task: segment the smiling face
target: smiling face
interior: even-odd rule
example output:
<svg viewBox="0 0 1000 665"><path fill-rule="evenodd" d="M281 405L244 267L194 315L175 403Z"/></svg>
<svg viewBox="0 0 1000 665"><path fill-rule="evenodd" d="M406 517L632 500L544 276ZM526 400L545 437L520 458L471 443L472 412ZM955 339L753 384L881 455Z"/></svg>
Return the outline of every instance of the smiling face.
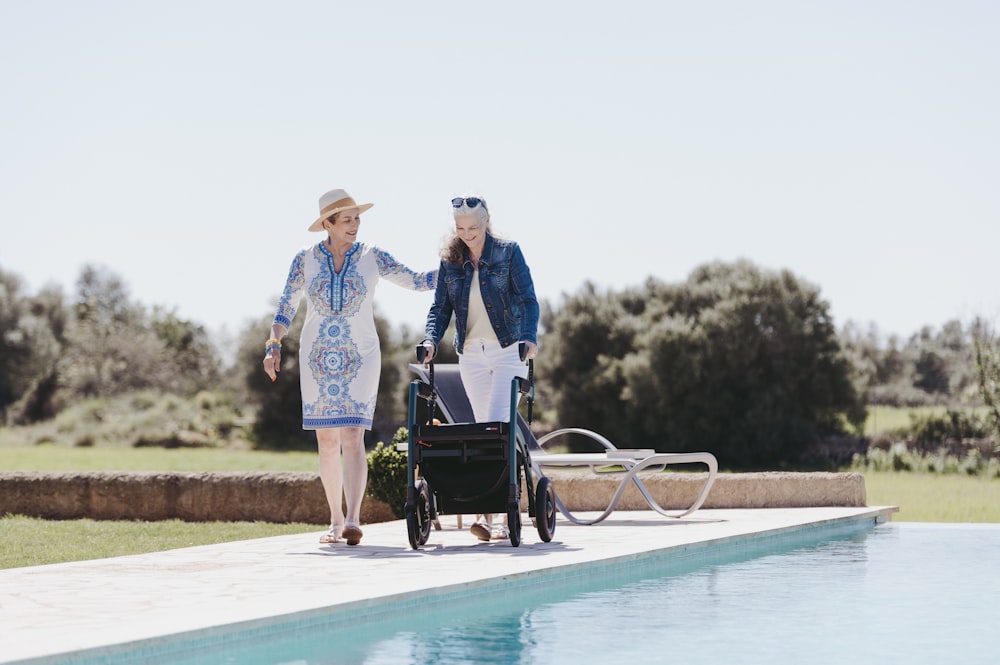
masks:
<svg viewBox="0 0 1000 665"><path fill-rule="evenodd" d="M480 253L485 243L486 229L486 225L477 215L459 215L455 217L455 225L456 233L469 249L472 253L476 254Z"/></svg>
<svg viewBox="0 0 1000 665"><path fill-rule="evenodd" d="M324 227L329 235L331 245L338 246L343 246L352 245L356 242L357 236L360 226L360 212L356 207L336 213L331 219L324 222Z"/></svg>

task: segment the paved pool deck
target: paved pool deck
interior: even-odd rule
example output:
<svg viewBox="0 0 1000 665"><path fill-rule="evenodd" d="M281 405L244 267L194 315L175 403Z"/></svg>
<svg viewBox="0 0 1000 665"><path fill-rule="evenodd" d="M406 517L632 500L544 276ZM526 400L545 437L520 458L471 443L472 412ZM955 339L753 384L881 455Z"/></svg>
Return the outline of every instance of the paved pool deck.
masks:
<svg viewBox="0 0 1000 665"><path fill-rule="evenodd" d="M0 663L54 664L118 654L135 647L156 648L180 639L211 640L234 628L262 631L287 619L305 619L338 612L382 612L420 599L534 578L545 579L665 556L719 543L748 543L809 528L841 528L887 521L896 510L892 507L835 508L796 508L702 510L684 519L668 519L650 511L621 511L596 526L576 526L559 517L554 540L544 544L529 521L523 526L521 546L514 549L508 541L482 543L457 526L454 516L442 516L442 530L431 532L427 545L416 551L410 548L404 521L364 525L365 536L360 546L318 544L320 531L99 560L0 570Z"/></svg>

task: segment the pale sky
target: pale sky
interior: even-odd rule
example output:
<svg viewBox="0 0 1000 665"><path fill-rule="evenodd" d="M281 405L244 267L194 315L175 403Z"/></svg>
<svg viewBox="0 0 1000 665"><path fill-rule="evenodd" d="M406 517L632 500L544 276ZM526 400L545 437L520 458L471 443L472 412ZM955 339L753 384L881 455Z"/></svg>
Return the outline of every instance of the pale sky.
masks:
<svg viewBox="0 0 1000 665"><path fill-rule="evenodd" d="M338 186L376 207L363 215L361 236L416 269L435 268L441 239L452 224L450 198L476 193L488 199L495 229L522 244L540 298L555 303L588 280L616 291L654 276L675 283L704 261L746 258L767 269L786 269L820 287L838 326L850 320L904 336L954 318L1000 315L996 270L1000 236L1000 3L989 1L470 2L42 1L0 0L0 268L25 278L29 293L55 282L69 295L84 263L101 265L123 277L134 299L231 334L272 310L296 250L321 238L308 232L321 193ZM431 295L406 292L385 281L375 298L391 322L421 330Z"/></svg>

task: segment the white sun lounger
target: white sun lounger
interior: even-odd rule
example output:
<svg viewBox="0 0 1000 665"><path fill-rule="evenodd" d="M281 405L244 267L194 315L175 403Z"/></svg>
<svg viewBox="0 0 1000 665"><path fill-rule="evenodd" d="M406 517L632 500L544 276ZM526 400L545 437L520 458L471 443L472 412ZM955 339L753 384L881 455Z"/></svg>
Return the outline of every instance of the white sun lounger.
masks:
<svg viewBox="0 0 1000 665"><path fill-rule="evenodd" d="M652 449L619 449L599 433L580 428L565 428L554 431L536 439L527 423L518 415L518 436L524 439L534 471L541 477L545 468L573 468L586 467L598 475L613 474L620 476L618 486L606 510L594 519L583 519L572 514L556 494L556 507L571 522L583 525L595 524L605 519L615 510L628 486L634 484L651 509L666 517L679 518L691 514L702 506L710 491L719 469L715 456L708 452L660 453ZM638 474L642 471L662 470L671 465L701 463L707 466L708 476L698 496L690 506L680 511L664 509L654 498ZM435 388L438 396L437 405L450 423L473 422L473 414L456 364L435 364ZM543 448L556 438L571 434L583 435L597 442L604 451L591 453L549 453ZM410 369L425 382L429 381L428 369L421 365L411 364ZM609 467L621 467L624 471L597 471Z"/></svg>
<svg viewBox="0 0 1000 665"><path fill-rule="evenodd" d="M572 522L579 524L594 524L607 518L616 508L629 484L634 484L651 509L664 516L678 518L691 514L702 506L710 491L718 471L717 459L709 452L659 453L652 449L619 449L603 436L593 431L580 428L563 428L547 434L537 440L537 450L529 445L531 462L540 476L546 468L560 468L587 467L597 475L614 474L620 476L617 488L606 510L594 519L584 519L574 516L562 503L557 494L556 503L561 513ZM651 494L638 474L644 470L661 470L670 465L704 463L708 470L708 476L698 496L688 508L680 511L671 511L663 508ZM588 437L601 445L606 450L602 452L586 453L549 453L544 450L546 444L559 437L569 434L578 434ZM621 467L624 471L597 471L606 467ZM528 428L526 423L520 429L521 433Z"/></svg>

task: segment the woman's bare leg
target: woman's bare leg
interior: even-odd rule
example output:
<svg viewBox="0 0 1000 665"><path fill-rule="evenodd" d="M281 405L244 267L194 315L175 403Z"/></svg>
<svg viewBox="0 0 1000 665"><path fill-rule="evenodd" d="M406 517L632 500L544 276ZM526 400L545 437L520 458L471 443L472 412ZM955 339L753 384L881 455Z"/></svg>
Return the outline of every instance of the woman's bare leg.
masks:
<svg viewBox="0 0 1000 665"><path fill-rule="evenodd" d="M368 467L366 453L364 445L364 430L360 428L341 428L341 445L343 456L343 485L347 508L347 523L358 525L360 521L360 511L367 484Z"/></svg>
<svg viewBox="0 0 1000 665"><path fill-rule="evenodd" d="M344 523L343 502L343 472L341 458L341 438L339 429L316 429L319 460L319 470L322 483L329 506L331 518L331 526L343 527Z"/></svg>

